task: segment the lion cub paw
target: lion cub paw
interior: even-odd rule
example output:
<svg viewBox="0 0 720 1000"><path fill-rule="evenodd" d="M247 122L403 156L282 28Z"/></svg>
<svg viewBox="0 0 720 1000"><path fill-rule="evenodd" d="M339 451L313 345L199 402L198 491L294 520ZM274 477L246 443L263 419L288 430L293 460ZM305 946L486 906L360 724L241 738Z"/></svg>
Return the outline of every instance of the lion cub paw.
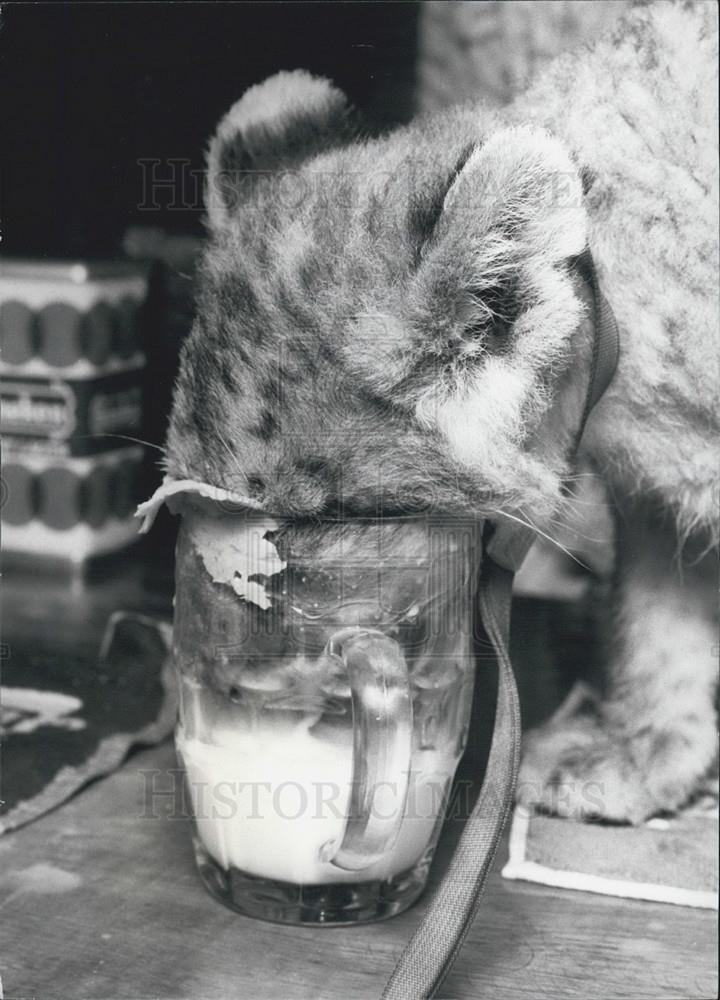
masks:
<svg viewBox="0 0 720 1000"><path fill-rule="evenodd" d="M518 785L518 801L525 806L575 820L603 820L615 822L640 823L658 811L658 805L648 793L644 777L630 757L628 747L622 743L615 743L595 724L588 722L584 724L554 724L530 734L525 743Z"/></svg>
<svg viewBox="0 0 720 1000"><path fill-rule="evenodd" d="M638 824L660 812L671 811L682 805L692 788L688 788L686 781L658 774L653 761L646 758L643 748L604 727L585 691L574 689L566 703L549 722L526 735L518 783L517 800L522 806L576 820L602 820L612 822Z"/></svg>

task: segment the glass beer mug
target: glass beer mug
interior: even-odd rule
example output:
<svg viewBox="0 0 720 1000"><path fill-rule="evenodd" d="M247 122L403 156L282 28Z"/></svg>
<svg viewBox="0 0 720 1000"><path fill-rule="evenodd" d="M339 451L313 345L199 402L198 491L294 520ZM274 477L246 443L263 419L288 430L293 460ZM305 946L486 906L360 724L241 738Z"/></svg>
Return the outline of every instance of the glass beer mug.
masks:
<svg viewBox="0 0 720 1000"><path fill-rule="evenodd" d="M287 923L339 924L370 921L397 914L412 904L425 886L453 776L466 742L473 689L473 595L480 554L479 526L420 517L363 520L291 522L212 504L185 502L177 547L174 652L180 687L180 711L176 739L192 806L196 860L205 886L222 902L246 915Z"/></svg>

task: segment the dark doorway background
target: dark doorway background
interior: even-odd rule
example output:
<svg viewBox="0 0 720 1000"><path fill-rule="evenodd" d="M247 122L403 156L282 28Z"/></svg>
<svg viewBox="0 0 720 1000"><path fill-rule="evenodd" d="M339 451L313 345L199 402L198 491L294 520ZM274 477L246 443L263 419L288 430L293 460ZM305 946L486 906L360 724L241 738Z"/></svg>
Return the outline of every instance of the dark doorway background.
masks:
<svg viewBox="0 0 720 1000"><path fill-rule="evenodd" d="M383 128L411 116L418 3L405 2L244 3L193 3L11 4L4 7L1 33L3 90L2 132L5 161L3 181L3 250L14 255L66 257L113 256L120 252L123 233L130 224L159 226L170 232L201 233L200 208L170 209L171 196L154 212L143 208L143 160L186 160L189 173L202 169L205 144L218 119L246 88L278 70L301 67L333 79L365 115L371 128Z"/></svg>

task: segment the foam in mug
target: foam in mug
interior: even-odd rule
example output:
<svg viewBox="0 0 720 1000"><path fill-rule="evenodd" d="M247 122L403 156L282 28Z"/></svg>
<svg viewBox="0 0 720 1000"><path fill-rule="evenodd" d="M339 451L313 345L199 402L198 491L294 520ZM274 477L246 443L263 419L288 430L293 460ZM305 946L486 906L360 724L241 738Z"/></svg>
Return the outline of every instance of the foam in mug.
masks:
<svg viewBox="0 0 720 1000"><path fill-rule="evenodd" d="M223 902L250 915L288 922L359 922L406 910L424 888L449 788L467 738L473 679L471 581L477 554L466 526L431 523L420 518L299 523L250 510L244 499L206 484L169 480L139 511L148 526L162 501L182 516L177 548L174 650L181 691L177 746L186 774L195 827L196 856L204 884Z"/></svg>

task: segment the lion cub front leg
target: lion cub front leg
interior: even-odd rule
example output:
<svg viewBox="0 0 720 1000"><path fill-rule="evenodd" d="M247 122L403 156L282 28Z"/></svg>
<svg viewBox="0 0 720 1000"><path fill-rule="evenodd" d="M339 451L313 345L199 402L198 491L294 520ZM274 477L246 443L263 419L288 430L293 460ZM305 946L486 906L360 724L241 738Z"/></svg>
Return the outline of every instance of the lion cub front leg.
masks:
<svg viewBox="0 0 720 1000"><path fill-rule="evenodd" d="M522 803L577 819L600 818L612 821L638 823L658 812L676 810L693 794L715 759L717 738L714 699L717 680L718 638L716 618L717 553L702 554L700 545L688 545L681 557L672 522L634 506L619 515L616 584L606 619L607 671L602 699L580 697L577 689L554 718L527 736L518 793Z"/></svg>

